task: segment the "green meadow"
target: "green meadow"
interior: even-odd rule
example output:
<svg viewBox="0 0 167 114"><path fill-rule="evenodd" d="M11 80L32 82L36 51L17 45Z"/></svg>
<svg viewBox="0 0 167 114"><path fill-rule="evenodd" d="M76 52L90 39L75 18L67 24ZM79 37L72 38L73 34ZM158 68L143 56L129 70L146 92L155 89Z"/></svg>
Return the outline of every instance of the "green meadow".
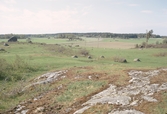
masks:
<svg viewBox="0 0 167 114"><path fill-rule="evenodd" d="M148 69L167 68L167 56L154 56L163 53L167 53L166 49L160 48L156 48L138 49L134 48L135 44L140 44L146 40L144 39L112 39L102 38L99 40L96 38L82 38L87 41L68 41L68 39L40 38L31 38L32 44L26 42L26 39L19 39L19 42L13 43L9 43L8 42L9 46L3 46L3 43L8 41L5 39L0 39L0 48L2 48L6 51L0 51L0 66L1 64L0 73L0 112L8 110L16 106L20 102L33 97L39 94L44 91L50 91L53 87L46 86L45 89L38 91L33 91L22 95L18 95L17 92L24 86L30 83L30 80L38 76L50 71L55 71L65 69L75 68L82 67L91 67L93 68L92 72L108 72L113 74L111 75L118 75L118 73L120 77L118 82L121 86L121 83L125 80L124 75L126 74L120 73L124 70L135 69ZM88 93L88 90L83 93L83 90L80 95L72 96L68 94L69 89L61 96L57 96L57 101L70 104L76 96L81 97L90 94L90 92L93 92L103 85L107 84L107 80L100 80L94 82L92 81L87 83L94 85L92 89ZM115 42L127 43L131 43L134 47L128 49L116 48L104 48L103 45L98 46L97 47L98 43L112 42L111 46ZM66 79L59 83L69 84L68 88L73 88L74 84L76 84L77 88L86 88L87 81L83 81L80 87L77 86L80 85L80 82L70 83L71 80ZM164 40L162 39L149 38L149 44L154 44L158 41L160 43ZM127 60L127 63L115 62L113 57L123 58ZM93 42L97 45L87 47L87 42ZM141 61L139 62L134 62L133 60L138 57ZM67 102L65 102L66 98L63 98L64 95L70 97ZM86 58L89 54L93 58L91 59ZM77 54L78 58L72 58L72 56ZM82 45L76 48L75 44L80 45ZM76 92L80 91L75 89ZM102 55L105 58L101 58ZM84 56L84 51L86 53Z"/></svg>
<svg viewBox="0 0 167 114"><path fill-rule="evenodd" d="M156 54L162 52L166 52L166 49L161 48L141 49L134 49L136 48L128 49L116 49L104 48L101 46L100 48L96 47L90 47L86 48L85 46L81 47L76 47L72 45L74 47L69 47L65 44L72 44L78 42L76 41L69 42L68 39L55 39L39 38L35 38L33 39L32 40L33 44L26 43L26 39L19 39L19 43L13 43L9 44L10 46L5 47L2 42L1 44L1 48L3 48L8 52L1 52L1 58L3 58L7 60L12 62L16 57L16 55L27 61L32 64L34 64L38 66L42 69L46 69L45 66L51 67L46 70L51 70L55 68L64 68L73 66L77 65L78 66L87 66L87 64L92 65L90 66L97 65L109 65L111 64L122 67L122 66L126 66L126 68L132 67L137 68L154 68L165 67L166 65L166 57L159 57L153 56ZM145 39L117 39L119 40L114 42L134 43L134 47L138 42L138 44L142 43ZM87 50L92 57L92 59L88 61L87 57L85 57L81 55L79 55L79 50L83 49L82 48ZM127 64L117 63L112 60L115 56L121 57L127 59ZM57 47L54 44L58 44L62 45L64 52L58 52L62 49L56 50ZM156 41L158 41L162 42L162 39L153 39L153 38L149 40L149 43L156 43ZM88 39L87 37L88 42L96 41L98 39L92 38ZM71 58L72 54L73 55L77 55L80 57L76 59ZM142 61L137 63L132 60L138 58ZM40 44L40 43L53 44L49 46ZM107 38L99 42L105 42L108 40ZM99 57L103 55L106 58L102 59ZM64 64L64 63L68 63L69 64ZM83 40L82 43L84 42Z"/></svg>

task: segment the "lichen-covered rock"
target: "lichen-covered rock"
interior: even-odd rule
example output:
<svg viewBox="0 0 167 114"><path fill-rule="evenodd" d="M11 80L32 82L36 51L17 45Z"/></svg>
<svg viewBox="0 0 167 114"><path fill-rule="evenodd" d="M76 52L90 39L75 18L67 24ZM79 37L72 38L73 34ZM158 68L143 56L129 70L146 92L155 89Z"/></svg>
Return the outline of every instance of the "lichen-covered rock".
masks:
<svg viewBox="0 0 167 114"><path fill-rule="evenodd" d="M79 56L76 55L72 56L72 58L79 58L77 57Z"/></svg>
<svg viewBox="0 0 167 114"><path fill-rule="evenodd" d="M10 46L6 43L4 43L4 46Z"/></svg>
<svg viewBox="0 0 167 114"><path fill-rule="evenodd" d="M17 42L17 39L19 39L15 36L11 37L8 41L9 42Z"/></svg>
<svg viewBox="0 0 167 114"><path fill-rule="evenodd" d="M140 62L140 59L138 58L136 58L132 61L136 62Z"/></svg>
<svg viewBox="0 0 167 114"><path fill-rule="evenodd" d="M111 84L110 87L98 93L93 96L89 100L82 104L83 108L80 109L75 112L74 114L82 114L84 111L93 106L100 103L101 104L108 104L117 105L118 107L112 110L109 114L144 114L143 112L137 111L134 108L133 110L133 106L136 106L144 102L144 101L151 102L156 102L158 101L153 95L159 91L166 90L167 90L167 82L162 84L151 84L150 81L151 78L159 75L161 71L166 71L166 69L161 69L159 70L154 70L145 72L141 71L132 70L128 73L131 79L130 81L129 79L129 85L128 85L124 87L118 87L114 85ZM127 107L131 108L131 110L127 109Z"/></svg>
<svg viewBox="0 0 167 114"><path fill-rule="evenodd" d="M88 59L92 59L92 57L90 56L88 56Z"/></svg>
<svg viewBox="0 0 167 114"><path fill-rule="evenodd" d="M106 58L104 56L100 56L100 58Z"/></svg>
<svg viewBox="0 0 167 114"><path fill-rule="evenodd" d="M5 51L5 49L1 48L0 47L0 51Z"/></svg>

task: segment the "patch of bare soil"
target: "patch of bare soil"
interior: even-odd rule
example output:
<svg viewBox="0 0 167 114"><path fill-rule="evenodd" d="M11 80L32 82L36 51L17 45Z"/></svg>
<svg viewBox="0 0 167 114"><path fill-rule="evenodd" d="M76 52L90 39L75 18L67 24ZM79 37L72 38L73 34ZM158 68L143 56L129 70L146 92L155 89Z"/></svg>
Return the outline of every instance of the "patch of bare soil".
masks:
<svg viewBox="0 0 167 114"><path fill-rule="evenodd" d="M93 67L76 67L66 70L51 72L47 73L34 79L31 84L24 87L23 91L30 91L35 86L39 84L46 84L50 83L52 86L60 81L67 79L71 81L59 87L55 86L53 89L21 103L14 108L4 113L5 114L93 114L97 113L110 114L150 114L149 107L154 106L160 100L159 95L162 91L167 91L167 80L162 80L158 78L163 78L167 73L167 69L152 70L146 71L131 70L127 73L130 78L125 85L114 85L117 80L117 76L111 76L105 72L93 72ZM80 81L81 80L92 80L96 81L101 80L107 80L108 84L100 88L92 93L80 98L76 96L76 100L69 104L62 104L53 99L57 96L60 95L67 90L68 83L72 83L76 81Z"/></svg>

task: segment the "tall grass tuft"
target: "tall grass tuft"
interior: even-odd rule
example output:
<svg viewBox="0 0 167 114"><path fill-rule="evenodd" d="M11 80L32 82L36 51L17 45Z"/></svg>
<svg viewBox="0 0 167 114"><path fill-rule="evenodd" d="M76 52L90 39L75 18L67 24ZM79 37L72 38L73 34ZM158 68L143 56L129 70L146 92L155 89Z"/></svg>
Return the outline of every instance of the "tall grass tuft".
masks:
<svg viewBox="0 0 167 114"><path fill-rule="evenodd" d="M31 73L29 72L34 72L38 69L36 67L32 65L28 62L19 56L17 54L14 61L10 63L8 62L4 59L0 58L0 80L12 81L16 81L21 80L26 78L26 74Z"/></svg>

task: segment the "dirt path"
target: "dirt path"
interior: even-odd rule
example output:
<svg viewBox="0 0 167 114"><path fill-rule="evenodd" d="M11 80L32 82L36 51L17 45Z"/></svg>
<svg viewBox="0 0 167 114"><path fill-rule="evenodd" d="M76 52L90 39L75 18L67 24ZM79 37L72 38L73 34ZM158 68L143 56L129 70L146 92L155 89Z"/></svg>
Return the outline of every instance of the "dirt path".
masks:
<svg viewBox="0 0 167 114"><path fill-rule="evenodd" d="M161 72L165 72L167 75L167 69L161 69L157 70L143 71L132 70L128 72L128 74L130 78L129 83L127 86L122 87L117 87L116 85L110 84L109 87L96 94L92 95L89 99L88 96L83 100L78 101L67 108L67 107L63 108L63 105L58 104L53 107L51 107L52 97L56 94L60 94L60 92L62 92L63 87L55 88L54 90L50 91L47 93L42 94L39 96L29 100L25 102L20 103L18 106L11 110L5 113L7 114L11 113L12 114L50 114L54 113L65 114L63 113L72 114L83 114L92 107L98 104L100 104L105 105L103 104L115 105L114 109L110 111L108 111L108 114L144 114L143 110L139 110L136 108L146 102L153 103L159 102L157 101L159 100L154 97L155 94L161 91L166 91L167 89L167 82L163 81L160 82L156 81L152 81L153 78L157 78L160 74ZM27 89L40 84L52 83L61 79L67 78L68 70L61 70L63 71L53 72L47 73L34 79L32 83L24 88L23 91L27 90ZM76 76L72 77L76 79Z"/></svg>

